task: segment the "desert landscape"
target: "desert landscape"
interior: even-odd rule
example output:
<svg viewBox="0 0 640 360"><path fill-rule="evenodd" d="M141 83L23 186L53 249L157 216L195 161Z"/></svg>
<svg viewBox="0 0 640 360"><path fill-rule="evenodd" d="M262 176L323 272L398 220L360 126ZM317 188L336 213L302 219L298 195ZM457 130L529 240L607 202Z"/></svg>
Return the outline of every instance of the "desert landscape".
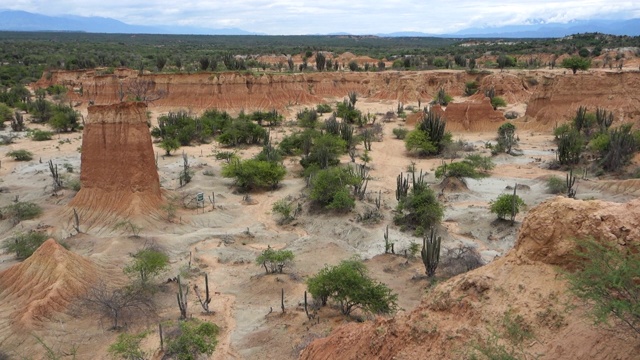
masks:
<svg viewBox="0 0 640 360"><path fill-rule="evenodd" d="M50 140L36 142L24 132L0 131L5 136L16 135L11 143L0 147L0 209L22 202L38 204L43 213L32 219L21 220L0 216L0 242L8 244L18 235L34 231L51 237L24 261L8 250L0 256L0 349L5 359L108 359L114 356L110 348L120 334L143 334L138 354L123 358L166 359L166 345L182 315L217 324L217 343L211 359L639 359L638 335L610 318L610 325L594 324L591 305L570 292L566 274L578 269L575 239L590 238L635 250L640 242L640 179L631 175L640 165L637 153L617 173L592 172L597 159L585 159L568 176L568 167L559 165L555 129L572 122L579 107L607 109L613 116L612 128L627 124L640 127L640 62L630 50L621 69L594 68L575 74L564 68L355 72L273 73L214 72L157 74L122 67L107 75L98 70L50 70L27 88L33 93L54 86L64 86L64 100L82 115L82 132L56 132ZM183 111L196 117L213 108L235 115L276 110L283 120L268 127L268 142L275 146L302 129L297 114L326 103L333 110L319 115L318 124L322 124L355 93L354 107L370 119L354 129L358 132L379 127L378 137L339 154L339 166L361 166L367 171L365 189L351 195L356 205L345 211L323 210L310 195L314 178L304 174L300 153L279 160L287 172L276 187L240 190L235 179L223 175L230 161L225 152L245 161L261 153L263 144L228 146L215 140L178 147L168 156L160 138L151 135L168 114ZM325 268L357 256L363 261L370 277L396 293L398 312L380 315L360 309L344 316L335 303L320 307L307 296L308 280ZM419 177L434 193L443 208L442 220L434 227L441 237L440 264L433 277L427 276L419 250L429 229L405 228L394 221L398 214L397 176ZM121 288L131 280L124 272L139 251L152 247L167 255L168 267L154 278L153 307L140 303L115 318L89 305L99 290ZM442 115L453 144L461 145L434 156L421 156L410 150L394 129L415 130L429 112ZM441 166L461 161L469 154L490 158L494 165L483 177L435 176ZM515 192L525 203L512 220L499 219L489 208L499 196ZM256 259L268 249L291 251L296 257L280 272L268 274ZM500 127L512 123L518 140L513 152L493 151ZM549 178L555 175L564 181L574 174L574 196L549 193ZM149 83L137 101L123 99L122 84ZM283 201L295 211L284 220L273 205ZM32 160L16 161L7 154L20 149L32 153ZM452 98L447 104L430 104L442 89ZM28 122L32 114L23 113L29 130L46 130L48 125ZM493 107L487 90L507 101L504 106ZM376 60L345 54L342 62ZM206 308L198 299L205 290L212 293ZM464 94L470 82L478 84L476 94ZM471 265L461 251L469 251L476 263ZM287 61L274 56L260 61Z"/></svg>

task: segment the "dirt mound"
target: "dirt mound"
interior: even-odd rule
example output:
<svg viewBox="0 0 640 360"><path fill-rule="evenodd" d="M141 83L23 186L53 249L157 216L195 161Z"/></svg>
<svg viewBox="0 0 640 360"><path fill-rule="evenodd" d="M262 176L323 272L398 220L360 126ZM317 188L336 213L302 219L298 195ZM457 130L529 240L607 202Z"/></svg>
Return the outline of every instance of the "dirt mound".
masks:
<svg viewBox="0 0 640 360"><path fill-rule="evenodd" d="M45 242L25 261L11 267L0 273L0 303L12 305L8 308L4 306L0 315L0 323L5 322L5 326L10 324L13 331L29 329L51 318L53 314L64 311L71 302L84 294L97 279L97 271L95 265L90 261L65 249L52 238Z"/></svg>
<svg viewBox="0 0 640 360"><path fill-rule="evenodd" d="M156 210L162 203L159 181L150 135L146 120L146 105L142 103L122 103L114 105L89 107L89 116L83 132L81 162L81 189L70 203L70 207L78 208L83 223L87 221L102 220L112 215L127 216L150 213Z"/></svg>
<svg viewBox="0 0 640 360"><path fill-rule="evenodd" d="M435 187L442 192L446 192L455 193L465 192L469 191L469 190L466 184L462 179L455 177L445 177L441 183Z"/></svg>
<svg viewBox="0 0 640 360"><path fill-rule="evenodd" d="M488 98L483 98L482 100L473 102L451 103L447 106L444 115L447 121L447 130L452 131L492 131L497 129L500 125L506 121L502 112L494 110Z"/></svg>
<svg viewBox="0 0 640 360"><path fill-rule="evenodd" d="M638 200L625 204L575 200L558 197L547 201L530 212L523 225L516 247L504 257L485 266L445 281L430 290L416 309L389 319L380 318L363 324L351 323L341 326L326 338L315 340L300 355L300 359L439 359L466 358L482 349L495 353L501 348L517 358L562 359L633 359L640 350L640 344L623 334L613 335L605 328L594 326L587 318L588 308L568 294L566 284L555 265L564 265L573 246L569 239L582 236L592 236L603 240L620 242L640 241ZM531 334L529 338L523 341L516 337L525 334Z"/></svg>
<svg viewBox="0 0 640 360"><path fill-rule="evenodd" d="M590 237L623 245L629 241L640 242L640 200L635 200L624 204L603 202L595 200L587 201L575 200L562 197L557 197L541 204L530 212L523 222L514 251L518 257L529 260L543 262L547 264L563 266L568 264L575 245L574 239Z"/></svg>
<svg viewBox="0 0 640 360"><path fill-rule="evenodd" d="M430 111L434 112L445 118L447 122L447 131L495 131L502 124L506 121L502 112L494 110L488 98L481 98L480 100L460 102L461 103L450 103L445 109L438 105L431 106ZM423 112L419 111L408 115L406 121L406 125L415 125L422 120Z"/></svg>
<svg viewBox="0 0 640 360"><path fill-rule="evenodd" d="M622 194L632 196L640 197L640 179L628 179L624 180L605 180L599 181L592 186L595 189L615 194Z"/></svg>

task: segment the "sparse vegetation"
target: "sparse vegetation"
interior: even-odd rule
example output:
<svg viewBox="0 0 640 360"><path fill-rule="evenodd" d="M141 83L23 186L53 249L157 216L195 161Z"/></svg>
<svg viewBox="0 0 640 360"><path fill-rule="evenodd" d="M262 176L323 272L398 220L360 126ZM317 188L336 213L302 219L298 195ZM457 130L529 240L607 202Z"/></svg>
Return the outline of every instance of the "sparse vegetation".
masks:
<svg viewBox="0 0 640 360"><path fill-rule="evenodd" d="M119 334L116 341L110 345L108 351L113 357L125 360L142 360L147 358L148 354L141 350L140 346L145 337L150 333L146 331L137 334L123 333Z"/></svg>
<svg viewBox="0 0 640 360"><path fill-rule="evenodd" d="M32 160L34 154L27 150L21 149L18 150L15 150L7 152L6 155L15 159L13 160L20 161L28 161Z"/></svg>
<svg viewBox="0 0 640 360"><path fill-rule="evenodd" d="M235 182L238 187L244 190L269 189L275 189L286 174L286 170L284 166L278 163L271 162L252 159L246 160L236 160L223 166L222 173L222 177L231 177L235 178Z"/></svg>
<svg viewBox="0 0 640 360"><path fill-rule="evenodd" d="M359 259L348 259L335 266L323 268L319 273L307 280L308 289L312 296L325 306L330 298L339 304L342 314L349 315L356 309L360 309L367 313L382 314L391 314L397 310L397 296L386 285L376 282L368 276L368 272L364 264Z"/></svg>
<svg viewBox="0 0 640 360"><path fill-rule="evenodd" d="M19 223L20 221L33 219L39 216L42 212L42 208L38 204L30 202L17 202L13 204L6 206L0 210L0 219L9 219L15 224Z"/></svg>
<svg viewBox="0 0 640 360"><path fill-rule="evenodd" d="M637 283L640 276L640 247L631 241L623 248L614 243L587 238L576 240L578 247L575 252L577 271L566 274L572 292L581 299L593 306L593 315L596 323L609 324L612 317L616 325L612 328L619 332L623 327L634 332L640 337L640 288Z"/></svg>
<svg viewBox="0 0 640 360"><path fill-rule="evenodd" d="M132 255L133 259L132 263L128 265L124 268L124 273L138 280L143 285L147 285L150 280L169 269L169 257L164 252L152 247L147 247Z"/></svg>
<svg viewBox="0 0 640 360"><path fill-rule="evenodd" d="M278 273L282 273L284 268L292 262L294 258L293 252L289 250L275 250L268 246L256 259L256 263L261 266L265 267L266 274Z"/></svg>
<svg viewBox="0 0 640 360"><path fill-rule="evenodd" d="M25 233L19 233L8 239L3 246L5 252L14 253L18 260L24 260L31 256L50 236L44 233L33 231Z"/></svg>
<svg viewBox="0 0 640 360"><path fill-rule="evenodd" d="M192 318L187 320L179 322L176 332L170 336L167 342L167 346L166 355L181 360L196 360L202 355L212 355L217 344L217 336L219 332L218 326L210 322Z"/></svg>
<svg viewBox="0 0 640 360"><path fill-rule="evenodd" d="M508 214L512 222L515 218L515 217L525 205L524 201L517 195L509 194L501 194L497 199L493 200L490 204L490 211L498 216L498 219L504 219Z"/></svg>
<svg viewBox="0 0 640 360"><path fill-rule="evenodd" d="M553 175L547 179L547 180L546 184L547 192L551 194L565 194L567 191L567 185L565 180L557 176Z"/></svg>

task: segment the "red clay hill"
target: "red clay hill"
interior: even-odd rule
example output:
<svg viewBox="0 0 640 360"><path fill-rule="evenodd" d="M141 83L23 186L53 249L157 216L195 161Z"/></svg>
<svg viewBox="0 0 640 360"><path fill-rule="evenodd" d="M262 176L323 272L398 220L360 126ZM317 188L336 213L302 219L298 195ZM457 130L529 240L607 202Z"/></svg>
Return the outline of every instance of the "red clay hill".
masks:
<svg viewBox="0 0 640 360"><path fill-rule="evenodd" d="M65 85L69 90L67 95L70 100L80 103L113 104L120 101L119 94L132 83L143 81L149 85L148 92L164 94L161 98L153 102L154 107L165 109L188 108L196 111L211 108L226 110L249 110L282 109L289 105L302 104L317 104L329 97L345 97L351 90L369 99L399 101L406 104L415 103L420 99L424 105L442 88L451 96L463 96L466 82L475 81L480 85L482 91L468 100L481 100L484 91L493 87L497 96L501 96L509 103L527 103L526 116L547 127L572 119L579 105L587 105L591 111L597 106L609 109L616 109L616 122L640 122L640 103L633 94L640 93L640 72L616 72L592 71L575 75L542 70L497 73L491 72L468 73L461 71L426 71L340 72L284 74L250 74L231 72L222 73L140 74L134 70L121 68L115 70L113 74L102 74L97 70L67 71L49 71L33 86L41 88L56 84ZM449 123L470 121L466 118L456 119L453 113L446 116ZM458 113L475 113L462 110ZM462 129L474 127L462 125Z"/></svg>
<svg viewBox="0 0 640 360"><path fill-rule="evenodd" d="M98 270L92 262L65 249L54 240L50 238L40 246L28 259L5 270L0 273L0 309L0 345L10 343L35 330L45 323L51 321L57 313L65 312L72 302L82 297L98 279Z"/></svg>
<svg viewBox="0 0 640 360"><path fill-rule="evenodd" d="M584 201L558 197L546 201L529 212L522 225L515 248L505 256L477 269L450 279L427 291L420 305L411 311L391 318L381 318L361 324L349 323L334 330L329 336L314 341L299 355L302 360L339 359L460 359L473 358L474 349L506 349L521 359L637 359L640 352L640 343L630 334L619 332L613 333L606 327L594 325L588 315L589 307L568 294L567 283L562 274L576 264L572 253L576 246L575 238L591 237L621 247L640 242L640 199L623 204L598 201ZM518 344L509 331L517 321L519 331L526 331L532 336Z"/></svg>

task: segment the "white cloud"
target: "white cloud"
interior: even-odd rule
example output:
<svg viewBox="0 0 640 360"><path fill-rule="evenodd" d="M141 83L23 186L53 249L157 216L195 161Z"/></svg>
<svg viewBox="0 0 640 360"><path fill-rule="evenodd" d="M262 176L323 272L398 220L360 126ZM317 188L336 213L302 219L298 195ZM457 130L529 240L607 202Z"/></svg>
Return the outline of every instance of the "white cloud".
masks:
<svg viewBox="0 0 640 360"><path fill-rule="evenodd" d="M578 19L613 17L631 18L640 16L640 4L636 1L602 1L598 0L566 1L524 0L479 1L459 0L454 2L407 0L383 0L375 2L360 0L343 1L339 0L312 1L304 0L239 0L235 1L163 0L154 1L126 0L99 1L93 0L17 0L5 7L51 15L69 14L85 16L100 16L113 18L132 24L146 25L175 24L214 28L227 27L238 27L245 30L270 34L299 34L345 32L357 34L384 33L398 31L418 31L430 33L452 32L465 28L483 26L496 26L508 24L522 24L532 19L541 19L551 22L566 22Z"/></svg>

